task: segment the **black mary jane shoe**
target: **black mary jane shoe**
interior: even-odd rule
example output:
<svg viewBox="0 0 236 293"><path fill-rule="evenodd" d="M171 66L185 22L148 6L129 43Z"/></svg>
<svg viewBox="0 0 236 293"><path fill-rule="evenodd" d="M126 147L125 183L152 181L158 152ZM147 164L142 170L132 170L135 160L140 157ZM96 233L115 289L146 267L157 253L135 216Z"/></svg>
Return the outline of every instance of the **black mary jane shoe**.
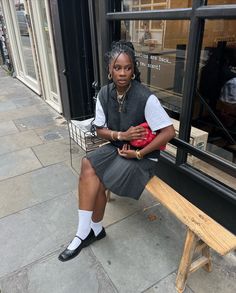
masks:
<svg viewBox="0 0 236 293"><path fill-rule="evenodd" d="M89 234L84 240L79 237L76 235L75 237L79 238L81 241L80 245L75 249L73 250L69 250L67 247L58 257L58 259L63 262L70 260L77 256L83 248L88 246L94 242L94 241L99 240L105 237L106 235L105 229L103 227L101 231L96 237L95 235L92 229L91 229Z"/></svg>

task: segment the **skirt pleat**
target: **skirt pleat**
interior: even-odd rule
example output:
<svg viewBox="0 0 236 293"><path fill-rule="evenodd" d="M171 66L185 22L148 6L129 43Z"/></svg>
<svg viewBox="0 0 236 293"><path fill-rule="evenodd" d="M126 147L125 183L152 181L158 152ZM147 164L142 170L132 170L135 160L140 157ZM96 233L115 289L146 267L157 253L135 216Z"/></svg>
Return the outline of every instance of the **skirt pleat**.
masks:
<svg viewBox="0 0 236 293"><path fill-rule="evenodd" d="M117 149L111 144L107 144L92 151L87 154L87 158L91 163L97 175L106 188L112 192L120 196L129 197L136 199L139 199L147 183L154 174L156 169L157 163L149 159L144 159L140 160L134 159L128 159L121 157L118 153Z"/></svg>

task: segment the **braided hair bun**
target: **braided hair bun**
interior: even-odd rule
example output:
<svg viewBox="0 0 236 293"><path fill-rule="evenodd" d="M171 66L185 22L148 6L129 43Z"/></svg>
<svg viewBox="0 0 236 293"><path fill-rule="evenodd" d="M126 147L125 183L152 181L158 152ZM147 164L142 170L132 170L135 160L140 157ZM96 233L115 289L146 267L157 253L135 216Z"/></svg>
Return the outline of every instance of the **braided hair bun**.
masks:
<svg viewBox="0 0 236 293"><path fill-rule="evenodd" d="M106 63L107 61L107 66L112 62L110 61L116 60L119 56L121 54L127 54L130 58L133 64L134 68L135 80L141 82L140 79L140 72L138 68L138 63L136 59L134 46L133 46L132 42L123 40L119 40L121 41L116 41L112 42L111 46L111 50L105 55Z"/></svg>

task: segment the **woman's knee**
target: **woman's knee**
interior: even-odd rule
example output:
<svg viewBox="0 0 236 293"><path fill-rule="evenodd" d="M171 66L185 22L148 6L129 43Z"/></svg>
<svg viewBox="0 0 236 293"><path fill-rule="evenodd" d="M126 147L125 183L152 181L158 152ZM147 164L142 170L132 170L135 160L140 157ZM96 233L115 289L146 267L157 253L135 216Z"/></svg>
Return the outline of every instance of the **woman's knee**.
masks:
<svg viewBox="0 0 236 293"><path fill-rule="evenodd" d="M86 176L84 177L93 176L96 174L95 171L90 162L87 158L83 158L82 161L81 169L80 178Z"/></svg>

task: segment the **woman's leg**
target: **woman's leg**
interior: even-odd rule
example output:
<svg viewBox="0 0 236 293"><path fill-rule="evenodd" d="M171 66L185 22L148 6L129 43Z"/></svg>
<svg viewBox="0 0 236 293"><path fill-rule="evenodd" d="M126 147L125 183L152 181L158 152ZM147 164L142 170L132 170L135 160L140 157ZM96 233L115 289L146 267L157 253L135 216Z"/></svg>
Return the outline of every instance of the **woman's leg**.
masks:
<svg viewBox="0 0 236 293"><path fill-rule="evenodd" d="M81 243L80 239L85 239L91 231L91 220L98 196L100 195L102 190L101 183L88 159L84 158L83 157L82 162L81 171L79 179L78 192L78 208L79 206L78 215L79 219L77 231L76 236L68 248L70 249L74 249ZM101 206L102 210L102 213L104 212L104 208L105 207ZM96 210L101 214L99 211L100 207L97 207Z"/></svg>
<svg viewBox="0 0 236 293"><path fill-rule="evenodd" d="M102 191L102 185L93 168L89 160L83 157L82 161L81 174L80 174L78 190L78 201L79 209L83 210L92 211L94 210L96 202L98 195L101 195Z"/></svg>
<svg viewBox="0 0 236 293"><path fill-rule="evenodd" d="M79 210L78 209L79 219L78 228L76 234L74 238L67 248L59 256L59 260L66 261L76 256L80 251L84 247L88 245L92 241L100 239L106 236L104 228L102 232L101 220L104 214L106 202L105 189L96 174L91 164L88 159L84 158L83 157L82 162L81 172L79 180L78 193L79 194L78 198ZM93 229L94 233L91 233L91 228ZM91 220L93 215L94 222ZM97 237L98 233L100 235ZM94 237L94 234L97 238Z"/></svg>
<svg viewBox="0 0 236 293"><path fill-rule="evenodd" d="M107 201L105 192L105 188L97 176L88 159L82 163L84 164L81 173L79 188L79 195L78 199L79 201L78 205L80 210L93 210L90 226L93 230L96 237L103 229L102 225L102 221L104 214ZM93 186L90 186L89 190L86 188L88 184L93 184ZM97 187L97 180L99 183L99 187ZM95 198L94 202L94 194L92 193L96 193ZM85 183L87 179L89 182ZM86 196L89 194L90 197Z"/></svg>
<svg viewBox="0 0 236 293"><path fill-rule="evenodd" d="M105 188L102 183L100 183L100 187L97 195L96 200L93 211L92 220L94 222L98 222L102 221L102 220L104 216L105 209L107 201L107 199L105 191L106 191Z"/></svg>

